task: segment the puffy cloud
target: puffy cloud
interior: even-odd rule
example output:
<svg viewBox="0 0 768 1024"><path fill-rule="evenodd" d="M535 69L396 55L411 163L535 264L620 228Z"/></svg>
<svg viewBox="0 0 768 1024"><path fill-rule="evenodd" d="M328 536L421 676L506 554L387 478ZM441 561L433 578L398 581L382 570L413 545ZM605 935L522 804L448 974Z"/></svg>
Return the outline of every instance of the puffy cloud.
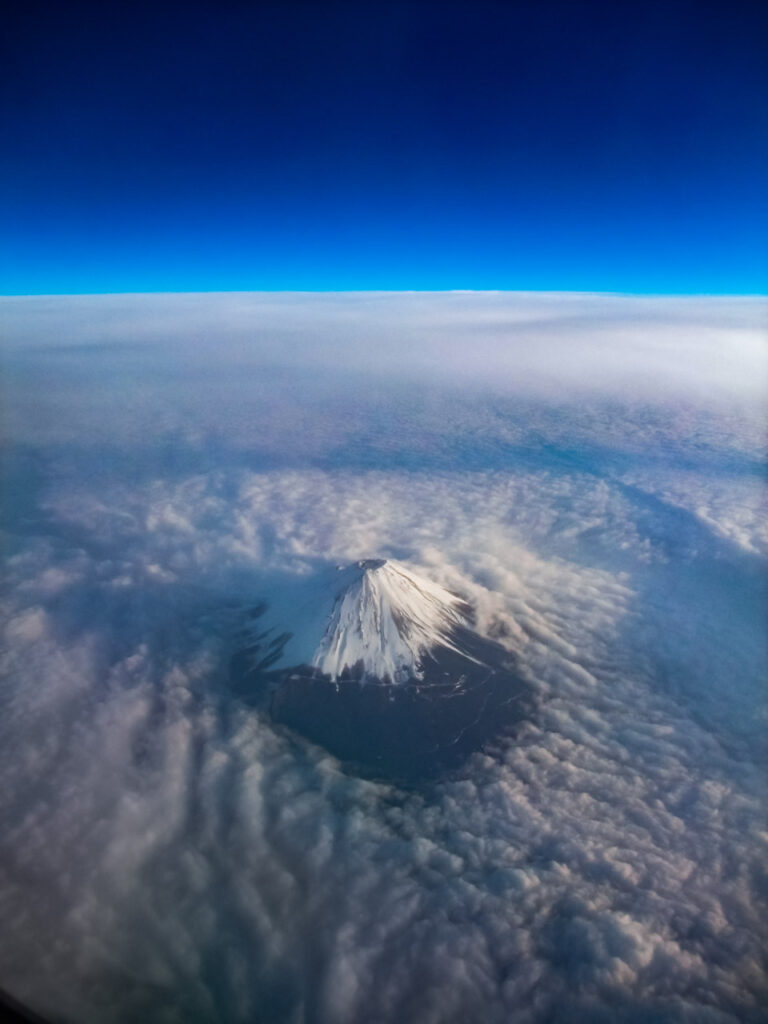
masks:
<svg viewBox="0 0 768 1024"><path fill-rule="evenodd" d="M407 322L410 339L427 338L409 365L436 361L437 330L487 349L545 319L558 354L571 336L592 360L617 320L630 320L656 374L678 326L683 340L670 357L677 374L696 330L752 331L756 304L562 297L407 297L399 302L375 296L318 300L160 299L120 300L50 300L19 306L17 366L32 374L42 327L68 310L70 329L49 344L157 345L166 330L175 337L145 365L125 350L130 404L107 409L114 388L108 356L71 351L70 377L36 398L38 423L12 412L17 451L5 474L16 496L9 505L0 702L0 983L45 1012L78 1021L436 1021L758 1021L768 996L763 938L766 848L761 741L766 671L764 569L754 470L760 443L750 421L729 405L618 399L617 366L599 378L609 397L562 405L479 389L454 402L449 391L419 393L385 377L394 357L371 356L370 402L361 402L348 375L301 408L307 340L284 335L330 314L341 335L316 361L323 367L380 315L391 334ZM266 599L271 623L287 626L296 597L322 566L390 554L473 600L481 628L505 638L538 695L537 711L514 737L501 737L449 777L410 791L356 776L231 693L226 667L250 608ZM211 391L171 373L168 353L195 321L198 335L217 332L223 350ZM143 418L164 403L176 440L161 452ZM242 351L255 308L280 338ZM249 362L271 382L250 397L238 390L239 367ZM84 394L93 399L54 437L46 423ZM220 442L202 441L194 411L220 431ZM236 408L215 408L230 385ZM752 356L734 355L740 374Z"/></svg>

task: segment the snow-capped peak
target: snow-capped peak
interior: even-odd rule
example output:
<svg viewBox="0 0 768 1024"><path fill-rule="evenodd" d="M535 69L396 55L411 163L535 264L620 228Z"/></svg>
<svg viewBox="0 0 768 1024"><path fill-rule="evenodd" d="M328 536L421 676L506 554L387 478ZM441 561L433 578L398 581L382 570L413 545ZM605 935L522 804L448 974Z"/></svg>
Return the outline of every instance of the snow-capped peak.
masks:
<svg viewBox="0 0 768 1024"><path fill-rule="evenodd" d="M368 558L340 571L333 609L321 641L311 662L314 666L334 678L340 677L345 669L361 671L363 676L397 683L423 677L422 660L429 651L439 645L456 650L452 638L455 627L466 624L465 603L458 597L437 584L414 573L396 561Z"/></svg>

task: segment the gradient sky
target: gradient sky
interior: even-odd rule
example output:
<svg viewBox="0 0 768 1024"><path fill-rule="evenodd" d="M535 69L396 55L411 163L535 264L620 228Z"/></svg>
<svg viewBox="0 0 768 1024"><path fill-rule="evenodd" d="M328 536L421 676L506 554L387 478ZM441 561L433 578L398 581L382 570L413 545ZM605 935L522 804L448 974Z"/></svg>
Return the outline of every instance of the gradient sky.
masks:
<svg viewBox="0 0 768 1024"><path fill-rule="evenodd" d="M231 2L41 3L17 0L4 15L0 105L2 152L0 156L0 292L7 294L131 291L429 289L558 289L651 292L756 293L768 287L768 154L767 9L754 2L579 3L389 2L385 3Z"/></svg>

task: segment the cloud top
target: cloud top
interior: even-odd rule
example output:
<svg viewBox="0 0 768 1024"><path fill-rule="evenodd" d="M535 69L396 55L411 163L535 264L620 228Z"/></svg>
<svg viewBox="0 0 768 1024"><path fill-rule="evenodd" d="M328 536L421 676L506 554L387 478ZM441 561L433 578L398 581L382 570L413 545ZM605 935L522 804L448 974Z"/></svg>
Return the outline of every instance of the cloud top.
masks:
<svg viewBox="0 0 768 1024"><path fill-rule="evenodd" d="M12 329L4 358L17 389L7 409L0 712L0 983L42 1011L76 1021L316 1021L320 1024L405 1021L759 1021L766 1001L764 773L766 611L761 359L756 340L764 310L760 300L659 300L596 296L416 295L400 296L224 296L14 300L4 306ZM335 566L371 557L390 558L474 605L479 629L513 651L538 707L513 739L501 736L454 773L411 790L356 776L322 749L305 742L233 691L227 668L259 604L289 629L298 597Z"/></svg>

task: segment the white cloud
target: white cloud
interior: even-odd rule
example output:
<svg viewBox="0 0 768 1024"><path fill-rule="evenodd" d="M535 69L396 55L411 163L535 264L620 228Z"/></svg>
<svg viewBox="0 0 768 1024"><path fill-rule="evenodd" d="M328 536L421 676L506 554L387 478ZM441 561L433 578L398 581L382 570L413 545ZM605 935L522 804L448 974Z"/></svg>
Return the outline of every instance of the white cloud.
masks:
<svg viewBox="0 0 768 1024"><path fill-rule="evenodd" d="M19 398L11 422L19 459L5 473L15 487L5 579L0 726L0 983L39 1008L77 1021L314 1020L336 1024L366 1021L758 1021L768 995L763 947L765 837L760 746L766 662L761 528L754 468L761 446L754 422L725 400L757 365L750 338L761 307L750 302L465 295L323 299L207 298L118 300L48 300L17 305L16 366L38 374L29 346L65 310L72 342L175 339L145 366L127 352L123 366L92 370L91 354L78 352L50 394ZM276 625L321 565L389 554L474 600L482 629L504 630L541 702L516 738L501 738L448 780L408 792L345 774L331 756L272 726L266 714L233 698L225 669L247 609L266 598ZM604 349L606 325L629 320L652 374L667 366L682 387L694 335L711 355L715 327L745 341L717 402L649 402L645 385L627 398L634 357L598 376L603 395L587 402L556 390L581 378L569 363L546 369L574 337L588 364ZM450 335L449 378L474 361L506 366L500 331L513 334L543 319L541 351L523 360L529 395L499 397L499 388L439 395L384 378L411 345L410 371L436 364L440 337ZM346 377L316 396L300 371L309 345L288 332L311 327L325 317L319 367L351 346L359 364L377 368L362 399ZM220 381L188 383L170 352L194 322L198 336L218 331ZM393 339L406 320L409 332L387 353L361 354L353 344L364 323ZM243 340L256 311L280 336L250 349ZM532 397L541 371L559 405ZM196 359L211 363L212 344L204 339ZM708 387L710 368L691 376ZM73 411L55 436L56 416ZM166 427L176 439L159 452Z"/></svg>

